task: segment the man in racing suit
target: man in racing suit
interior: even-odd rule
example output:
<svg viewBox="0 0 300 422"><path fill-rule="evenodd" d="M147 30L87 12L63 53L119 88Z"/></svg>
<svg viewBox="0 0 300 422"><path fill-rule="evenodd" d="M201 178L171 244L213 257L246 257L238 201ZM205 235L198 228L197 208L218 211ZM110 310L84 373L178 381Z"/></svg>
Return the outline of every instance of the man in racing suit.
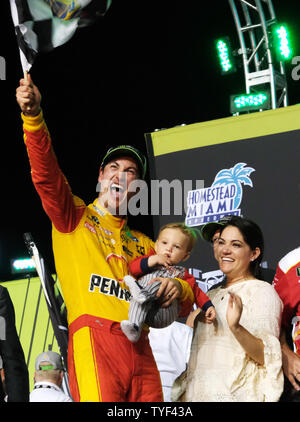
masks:
<svg viewBox="0 0 300 422"><path fill-rule="evenodd" d="M75 401L108 401L113 402L128 401L162 401L162 391L160 379L148 340L148 332L146 326L137 344L132 344L122 332L119 323L128 316L130 294L123 280L128 271L128 262L142 254L152 253L154 243L142 233L128 229L125 217L119 214L120 207L133 193L129 191L130 182L144 176L143 157L138 151L129 146L122 146L107 153L101 165L98 180L101 185L99 196L93 203L87 206L81 199L73 195L69 185L60 169L51 144L51 140L40 107L41 95L29 76L28 79L22 79L17 90L17 100L22 111L24 138L29 158L33 183L41 199L44 209L52 222L52 239L56 269L67 309L69 329L68 366L71 395ZM163 306L167 306L178 297L181 302L182 316L190 312L194 298L190 286L184 280L160 279L162 283L158 293L162 300ZM123 179L124 173L127 177L125 183Z"/></svg>
<svg viewBox="0 0 300 422"><path fill-rule="evenodd" d="M292 250L282 257L278 263L273 282L274 287L282 301L284 306L282 317L280 342L281 340L283 369L285 376L285 386L281 401L300 401L300 247Z"/></svg>

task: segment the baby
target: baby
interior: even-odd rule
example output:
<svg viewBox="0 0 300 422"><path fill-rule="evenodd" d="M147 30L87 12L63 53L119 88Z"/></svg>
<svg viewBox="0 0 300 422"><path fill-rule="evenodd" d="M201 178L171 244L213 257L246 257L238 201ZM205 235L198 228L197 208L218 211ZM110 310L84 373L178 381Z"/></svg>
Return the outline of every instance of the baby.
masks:
<svg viewBox="0 0 300 422"><path fill-rule="evenodd" d="M125 276L124 280L130 291L132 296L130 300L129 315L129 320L125 320L121 321L121 328L130 341L134 342L138 341L144 323L153 328L163 328L169 325L178 318L180 311L179 300L174 300L167 308L162 308L156 294L161 283L159 281L148 284L156 277L177 278L182 279L189 283L193 291L197 306L205 312L205 322L212 323L216 315L214 307L207 295L200 289L194 277L188 273L187 269L178 265L188 259L196 242L196 236L192 229L188 227L183 223L172 223L162 227L155 243L155 251L152 255L138 257L130 263L129 268L131 275Z"/></svg>

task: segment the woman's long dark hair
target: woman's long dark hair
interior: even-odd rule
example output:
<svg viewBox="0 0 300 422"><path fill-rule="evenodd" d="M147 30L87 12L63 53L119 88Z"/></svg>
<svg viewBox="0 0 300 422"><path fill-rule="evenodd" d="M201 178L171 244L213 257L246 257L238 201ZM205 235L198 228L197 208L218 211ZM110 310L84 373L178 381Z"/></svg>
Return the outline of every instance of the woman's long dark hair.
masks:
<svg viewBox="0 0 300 422"><path fill-rule="evenodd" d="M243 237L244 241L248 244L251 250L254 251L258 247L261 253L255 260L250 262L250 270L253 276L259 277L260 273L260 264L262 260L264 251L264 240L262 232L259 226L254 222L248 219L242 217L236 216L232 216L230 220L221 228L221 234L225 228L229 226L233 226L238 228Z"/></svg>

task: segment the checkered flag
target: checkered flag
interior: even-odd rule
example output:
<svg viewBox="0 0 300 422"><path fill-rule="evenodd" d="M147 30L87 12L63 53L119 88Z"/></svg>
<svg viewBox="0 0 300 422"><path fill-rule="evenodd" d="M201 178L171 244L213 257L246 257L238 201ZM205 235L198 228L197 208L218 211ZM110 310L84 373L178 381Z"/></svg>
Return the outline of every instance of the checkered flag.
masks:
<svg viewBox="0 0 300 422"><path fill-rule="evenodd" d="M95 22L98 18L104 16L111 4L112 0L10 0L11 12L20 52L21 63L24 73L29 71L35 59L36 55L40 52L47 52L69 41L78 28L90 25Z"/></svg>

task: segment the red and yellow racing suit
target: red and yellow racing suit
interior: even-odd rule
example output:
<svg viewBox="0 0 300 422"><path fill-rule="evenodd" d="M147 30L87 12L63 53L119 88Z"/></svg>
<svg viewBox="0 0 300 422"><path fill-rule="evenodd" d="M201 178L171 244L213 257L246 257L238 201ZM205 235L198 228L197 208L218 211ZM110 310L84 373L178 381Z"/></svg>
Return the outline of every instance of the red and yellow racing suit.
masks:
<svg viewBox="0 0 300 422"><path fill-rule="evenodd" d="M273 285L283 303L284 307L282 315L282 325L289 335L291 332L293 343L293 351L300 356L300 248L298 247L289 252L283 257L280 260L277 266L276 273L273 281Z"/></svg>
<svg viewBox="0 0 300 422"><path fill-rule="evenodd" d="M42 201L43 207L53 224L52 239L56 269L67 309L69 329L68 366L71 395L75 401L162 401L162 395L160 379L148 340L147 326L137 343L131 343L121 331L119 322L128 316L130 295L122 278L128 273L128 263L138 256L151 253L154 245L151 239L139 232L128 229L125 219L115 217L97 205L97 200L88 206L79 198L72 194L70 187L59 166L51 144L51 139L41 112L37 117L23 116L24 139L29 157L33 182ZM181 301L182 305L181 315L186 315L190 312L194 298L191 288L185 281L179 280L182 287Z"/></svg>

